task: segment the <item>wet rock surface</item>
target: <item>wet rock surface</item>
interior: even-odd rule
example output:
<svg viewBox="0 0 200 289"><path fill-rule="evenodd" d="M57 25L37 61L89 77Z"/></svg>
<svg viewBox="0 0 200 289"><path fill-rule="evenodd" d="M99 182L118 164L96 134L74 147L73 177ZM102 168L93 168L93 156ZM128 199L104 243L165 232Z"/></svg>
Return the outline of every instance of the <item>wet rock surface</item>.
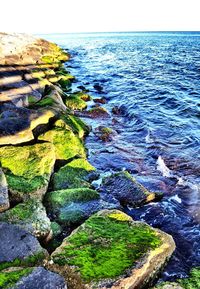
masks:
<svg viewBox="0 0 200 289"><path fill-rule="evenodd" d="M8 193L8 187L7 183L6 178L2 170L0 168L0 213L8 209L10 206L9 198Z"/></svg>

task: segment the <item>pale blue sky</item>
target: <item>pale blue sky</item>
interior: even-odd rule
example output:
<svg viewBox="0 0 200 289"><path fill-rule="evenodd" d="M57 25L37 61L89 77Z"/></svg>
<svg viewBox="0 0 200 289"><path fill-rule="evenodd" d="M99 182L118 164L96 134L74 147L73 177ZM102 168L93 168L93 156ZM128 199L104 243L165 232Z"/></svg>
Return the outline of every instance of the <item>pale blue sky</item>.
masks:
<svg viewBox="0 0 200 289"><path fill-rule="evenodd" d="M199 16L200 0L1 0L0 7L1 11L0 16L0 31L11 32L42 33L84 32L124 31L167 31L172 30L177 31L179 30L184 31L188 30L200 31L200 18Z"/></svg>

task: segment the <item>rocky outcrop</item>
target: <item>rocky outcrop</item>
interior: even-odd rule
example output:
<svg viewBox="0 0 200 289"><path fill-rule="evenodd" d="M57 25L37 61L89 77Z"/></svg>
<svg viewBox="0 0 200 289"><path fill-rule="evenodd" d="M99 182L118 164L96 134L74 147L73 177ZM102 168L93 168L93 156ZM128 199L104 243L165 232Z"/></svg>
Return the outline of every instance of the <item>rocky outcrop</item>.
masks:
<svg viewBox="0 0 200 289"><path fill-rule="evenodd" d="M48 255L45 249L43 249L38 241L33 235L15 225L9 224L0 221L0 237L1 235L0 242L0 271L7 268L11 267L28 266L32 266L41 263L43 259Z"/></svg>
<svg viewBox="0 0 200 289"><path fill-rule="evenodd" d="M8 187L6 179L4 174L1 168L0 171L0 213L8 209L10 206L9 198L8 193Z"/></svg>
<svg viewBox="0 0 200 289"><path fill-rule="evenodd" d="M128 215L116 210L105 210L99 212L91 217L68 237L64 240L62 244L52 255L53 261L61 266L67 265L77 273L81 278L83 283L88 288L107 288L118 289L123 288L130 289L143 288L152 280L164 265L175 249L175 245L171 236L158 230L152 228L145 223L133 221Z"/></svg>
<svg viewBox="0 0 200 289"><path fill-rule="evenodd" d="M41 200L46 191L51 174L54 166L55 160L55 151L53 145L49 143L44 143L42 144L37 144L30 146L17 147L15 146L5 146L0 148L0 162L6 176L12 200L16 201L20 201L25 200L29 198L37 198Z"/></svg>
<svg viewBox="0 0 200 289"><path fill-rule="evenodd" d="M127 205L138 206L149 202L161 197L162 195L163 194L159 193L150 192L143 186L134 179L127 171L123 171L112 175L103 179L102 185L99 190L109 196L110 195L111 195L118 200L121 204L126 206Z"/></svg>

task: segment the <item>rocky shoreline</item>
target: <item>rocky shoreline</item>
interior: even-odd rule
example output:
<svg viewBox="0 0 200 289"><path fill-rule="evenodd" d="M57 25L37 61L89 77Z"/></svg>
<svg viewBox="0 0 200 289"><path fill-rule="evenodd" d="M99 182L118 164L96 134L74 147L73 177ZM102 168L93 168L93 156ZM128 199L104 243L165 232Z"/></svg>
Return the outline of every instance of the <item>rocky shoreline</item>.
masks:
<svg viewBox="0 0 200 289"><path fill-rule="evenodd" d="M84 139L92 129L77 116L82 114L98 120L109 117L108 112L99 104L87 110L87 103L92 97L82 88L72 94L71 87L75 80L63 64L69 59L69 55L55 44L28 35L0 33L0 165L0 241L0 288L39 288L67 288L71 289L96 288L130 289L137 288L150 288L175 249L175 244L171 236L144 223L135 221L123 212L123 207L128 205L134 207L162 198L162 193L150 192L125 171L113 174L104 178L100 187L95 189L95 183L99 178L99 172L87 161L87 151L84 145ZM115 136L115 132L100 126L96 134L105 142ZM177 283L159 285L163 288L190 288Z"/></svg>

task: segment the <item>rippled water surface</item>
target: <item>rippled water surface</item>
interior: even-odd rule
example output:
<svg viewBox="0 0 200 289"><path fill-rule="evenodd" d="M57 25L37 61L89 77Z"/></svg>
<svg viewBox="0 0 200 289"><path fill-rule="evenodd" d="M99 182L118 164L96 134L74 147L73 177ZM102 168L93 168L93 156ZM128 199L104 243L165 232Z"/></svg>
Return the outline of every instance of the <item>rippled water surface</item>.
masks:
<svg viewBox="0 0 200 289"><path fill-rule="evenodd" d="M127 169L142 183L152 190L164 191L164 198L159 203L152 203L138 209L126 208L127 212L135 219L142 220L173 235L177 245L176 252L163 273L162 278L170 280L176 277L185 277L191 267L200 266L200 33L118 33L114 34L104 34L50 35L44 37L56 42L69 50L72 58L68 64L70 72L77 77L78 81L75 85L84 85L94 97L105 97L107 101L106 107L111 115L111 119L100 121L90 121L94 128L101 124L112 127L118 134L114 141L105 144L95 138L94 134L90 135L87 140L90 161L99 169L103 171ZM115 106L120 107L121 116L114 116L111 109ZM94 83L102 86L104 93L98 94L93 87Z"/></svg>

